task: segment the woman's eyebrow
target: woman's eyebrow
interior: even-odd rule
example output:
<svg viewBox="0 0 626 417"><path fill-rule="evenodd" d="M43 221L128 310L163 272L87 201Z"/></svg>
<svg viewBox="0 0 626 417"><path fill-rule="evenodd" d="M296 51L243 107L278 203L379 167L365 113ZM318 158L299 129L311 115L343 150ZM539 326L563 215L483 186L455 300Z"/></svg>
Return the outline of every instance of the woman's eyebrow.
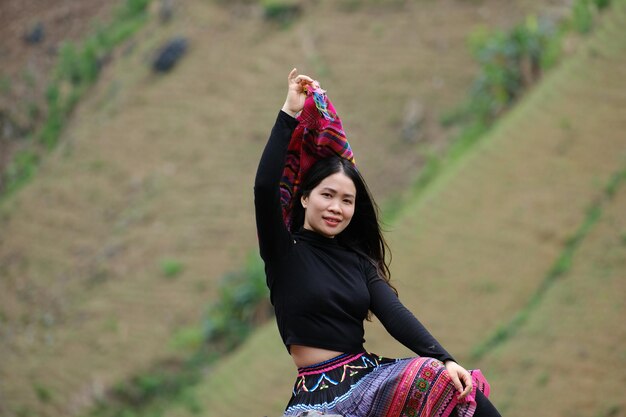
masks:
<svg viewBox="0 0 626 417"><path fill-rule="evenodd" d="M328 187L323 187L322 190L329 191L336 194L337 192L334 188ZM342 195L345 197L349 197L352 198L356 197L352 194L350 193L346 193Z"/></svg>

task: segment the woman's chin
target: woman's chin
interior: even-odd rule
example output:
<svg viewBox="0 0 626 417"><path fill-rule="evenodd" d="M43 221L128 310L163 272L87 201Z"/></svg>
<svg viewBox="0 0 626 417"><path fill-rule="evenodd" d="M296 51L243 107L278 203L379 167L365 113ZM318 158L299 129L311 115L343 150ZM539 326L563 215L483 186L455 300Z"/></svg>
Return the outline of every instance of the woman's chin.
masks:
<svg viewBox="0 0 626 417"><path fill-rule="evenodd" d="M336 223L330 222L323 220L319 223L314 226L310 225L304 225L304 228L315 232L325 237L329 238L333 238L338 235L345 230L346 226L342 222Z"/></svg>

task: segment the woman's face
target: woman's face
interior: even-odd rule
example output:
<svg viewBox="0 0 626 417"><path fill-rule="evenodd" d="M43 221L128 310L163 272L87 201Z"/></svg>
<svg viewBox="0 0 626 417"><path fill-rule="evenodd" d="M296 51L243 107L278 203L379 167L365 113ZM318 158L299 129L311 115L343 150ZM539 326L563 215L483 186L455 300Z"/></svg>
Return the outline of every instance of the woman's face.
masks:
<svg viewBox="0 0 626 417"><path fill-rule="evenodd" d="M301 202L305 210L304 228L308 230L314 231L326 237L334 237L343 231L348 225L354 213L356 196L356 189L352 180L342 172L338 172L327 177L323 180L312 190L308 196L302 197Z"/></svg>

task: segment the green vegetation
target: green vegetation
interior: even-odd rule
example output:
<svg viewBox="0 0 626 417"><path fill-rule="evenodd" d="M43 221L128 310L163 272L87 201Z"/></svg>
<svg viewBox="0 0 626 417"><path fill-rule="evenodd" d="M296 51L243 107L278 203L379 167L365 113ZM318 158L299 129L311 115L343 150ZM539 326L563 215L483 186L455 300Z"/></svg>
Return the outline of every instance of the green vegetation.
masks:
<svg viewBox="0 0 626 417"><path fill-rule="evenodd" d="M521 94L541 77L542 72L554 65L559 58L564 30L558 28L554 22L539 19L535 16L530 16L522 23L517 25L508 31L493 31L483 28L477 30L470 36L469 45L473 56L480 66L480 72L471 89L466 103L444 116L441 121L443 125L460 124L476 125L481 123L489 124L510 107Z"/></svg>
<svg viewBox="0 0 626 417"><path fill-rule="evenodd" d="M190 389L199 382L204 372L223 355L236 347L251 333L256 323L265 321L272 313L267 299L268 293L262 263L258 256L251 256L244 270L225 275L219 287L218 300L209 306L202 326L191 327L182 329L175 334L170 344L175 349L191 353L187 360L171 360L164 363L158 363L149 369L136 375L128 380L117 384L104 401L99 404L90 415L94 417L134 417L159 415L173 404L181 404L193 414L201 413L203 409ZM163 264L178 265L178 262L169 260Z"/></svg>
<svg viewBox="0 0 626 417"><path fill-rule="evenodd" d="M451 145L443 155L431 153L426 156L426 161L408 194L409 199L415 199L449 166L461 157L484 137L496 120L503 114L535 83L541 78L544 72L555 66L561 55L562 43L571 26L576 27L576 9L581 0L572 6L572 23L566 22L559 24L532 16L528 16L523 23L517 25L508 31L492 31L485 28L478 28L470 37L468 42L472 55L480 67L479 74L473 83L466 101L456 108L443 115L440 122L443 126L459 125L462 129L451 141ZM398 216L405 203L403 198L397 196L390 199L384 208L385 222L390 223ZM593 5L598 11L608 6L610 1L594 0ZM563 129L571 129L570 121L563 119L562 124ZM592 6L588 0L583 0L589 10Z"/></svg>
<svg viewBox="0 0 626 417"><path fill-rule="evenodd" d="M211 304L208 309L203 324L205 338L207 342L217 344L228 350L240 344L250 333L256 324L264 321L272 315L268 300L268 290L266 285L263 264L261 258L257 255L250 258L243 270L226 275L221 281L217 301Z"/></svg>
<svg viewBox="0 0 626 417"><path fill-rule="evenodd" d="M566 274L571 268L574 255L584 239L601 217L603 206L613 198L618 187L626 182L626 168L612 175L604 188L602 198L599 198L590 205L581 224L572 236L567 240L561 253L548 272L539 286L527 302L510 321L499 326L492 335L473 348L471 355L472 360L479 360L492 350L512 337L528 319L533 310L539 305L546 293L555 282Z"/></svg>
<svg viewBox="0 0 626 417"><path fill-rule="evenodd" d="M4 174L5 184L3 192L5 196L11 194L18 189L20 185L27 181L34 176L37 171L39 160L39 156L35 151L26 149L18 151L6 169Z"/></svg>
<svg viewBox="0 0 626 417"><path fill-rule="evenodd" d="M111 23L107 26L98 28L95 34L85 40L80 46L67 42L61 46L58 61L51 84L48 89L47 99L49 110L48 118L37 138L48 147L53 147L57 141L65 120L87 88L93 84L97 78L104 61L113 48L136 32L145 22L147 18L147 7L150 0L128 0L117 10Z"/></svg>
<svg viewBox="0 0 626 417"><path fill-rule="evenodd" d="M296 0L261 0L260 2L263 9L263 14L265 19L279 23L285 28L289 26L300 11L300 3Z"/></svg>
<svg viewBox="0 0 626 417"><path fill-rule="evenodd" d="M137 31L147 21L147 7L150 0L126 0L115 12L111 23L98 29L95 34L85 40L81 44L65 43L60 48L58 61L51 82L46 91L46 116L43 124L35 136L38 144L43 145L45 149L52 149L56 144L70 114L87 89L96 81L103 63L114 48ZM29 149L22 151L11 163L5 175L1 198L6 198L32 178L39 162L37 144L32 144ZM25 80L29 81L29 73L24 73Z"/></svg>
<svg viewBox="0 0 626 417"><path fill-rule="evenodd" d="M52 395L50 390L46 387L41 384L37 383L35 383L33 387L39 401L42 402L46 403L50 401L52 399Z"/></svg>
<svg viewBox="0 0 626 417"><path fill-rule="evenodd" d="M479 29L470 36L469 44L473 56L480 66L480 71L469 92L469 96L463 104L443 116L441 120L441 125L448 126L456 124L462 127L444 155L428 154L426 161L412 187L409 198L417 198L420 193L451 164L460 158L480 140L490 128L498 117L511 107L516 100L533 84L541 77L542 72L554 65L560 55L561 43L563 32L550 22L538 20L535 16L530 16L522 23L507 31L490 31L484 28ZM384 210L386 222L392 222L399 214L403 205L402 199L395 197Z"/></svg>
<svg viewBox="0 0 626 417"><path fill-rule="evenodd" d="M36 103L29 101L24 104L25 110L26 108L26 113L31 121L33 122L38 118L40 114L40 110Z"/></svg>
<svg viewBox="0 0 626 417"><path fill-rule="evenodd" d="M177 260L173 259L165 259L161 261L160 265L162 273L166 278L174 278L178 276L182 271L184 267L183 263Z"/></svg>
<svg viewBox="0 0 626 417"><path fill-rule="evenodd" d="M593 22L595 15L610 5L610 0L576 0L572 7L572 17L571 24L574 30L580 33L587 33L591 31L593 27Z"/></svg>
<svg viewBox="0 0 626 417"><path fill-rule="evenodd" d="M7 76L2 76L4 77L0 77L0 93L5 94L9 93L11 91L11 87L12 83L11 82L11 78Z"/></svg>
<svg viewBox="0 0 626 417"><path fill-rule="evenodd" d="M619 416L621 411L622 411L622 406L618 404L611 404L607 406L606 406L603 411L597 414L598 417L615 417Z"/></svg>
<svg viewBox="0 0 626 417"><path fill-rule="evenodd" d="M199 350L203 346L205 339L204 333L201 327L196 325L180 329L175 333L170 342L170 346L176 350L193 352Z"/></svg>
<svg viewBox="0 0 626 417"><path fill-rule="evenodd" d="M536 383L540 386L544 386L548 383L550 379L550 375L549 371L546 370L541 373L537 379Z"/></svg>
<svg viewBox="0 0 626 417"><path fill-rule="evenodd" d="M344 11L349 12L355 11L364 6L375 6L394 7L398 8L404 6L407 2L404 0L337 0L336 2L339 8Z"/></svg>
<svg viewBox="0 0 626 417"><path fill-rule="evenodd" d="M608 182L604 190L607 197L612 198L615 194L617 189L622 181L626 181L626 169L615 173Z"/></svg>
<svg viewBox="0 0 626 417"><path fill-rule="evenodd" d="M602 10L607 7L611 4L611 0L594 0L594 3L598 10Z"/></svg>
<svg viewBox="0 0 626 417"><path fill-rule="evenodd" d="M182 404L191 414L198 414L203 411L202 407L195 397L187 390L199 381L207 364L216 360L219 355L206 351L200 351L185 361L170 361L157 363L153 368L145 371L133 377L129 380L118 384L107 394L106 400L98 404L89 415L93 417L126 417L155 416L162 415L164 410L175 404Z"/></svg>
<svg viewBox="0 0 626 417"><path fill-rule="evenodd" d="M112 332L114 333L118 331L119 329L119 324L117 318L113 317L108 317L110 318L107 318L104 324L103 329L108 332Z"/></svg>
<svg viewBox="0 0 626 417"><path fill-rule="evenodd" d="M573 5L573 9L572 24L575 29L576 30L581 33L586 33L590 31L592 27L593 23L593 16L591 8L591 4L590 0L576 0Z"/></svg>

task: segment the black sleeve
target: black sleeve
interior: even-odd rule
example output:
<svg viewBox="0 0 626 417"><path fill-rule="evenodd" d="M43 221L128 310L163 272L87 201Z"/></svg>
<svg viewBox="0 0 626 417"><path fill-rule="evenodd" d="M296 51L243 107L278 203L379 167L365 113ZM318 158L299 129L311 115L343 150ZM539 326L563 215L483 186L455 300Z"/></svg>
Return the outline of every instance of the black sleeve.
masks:
<svg viewBox="0 0 626 417"><path fill-rule="evenodd" d="M379 275L375 267L367 261L363 262L367 264L365 268L370 296L370 310L381 322L387 331L397 340L420 356L435 358L443 362L454 359L439 343L420 322L401 302L393 290Z"/></svg>
<svg viewBox="0 0 626 417"><path fill-rule="evenodd" d="M291 238L283 220L280 198L280 181L282 176L287 149L292 133L298 124L297 120L281 110L278 115L270 136L260 160L256 175L254 186L254 196L257 230L261 257L266 262L274 256L279 256L288 246Z"/></svg>

